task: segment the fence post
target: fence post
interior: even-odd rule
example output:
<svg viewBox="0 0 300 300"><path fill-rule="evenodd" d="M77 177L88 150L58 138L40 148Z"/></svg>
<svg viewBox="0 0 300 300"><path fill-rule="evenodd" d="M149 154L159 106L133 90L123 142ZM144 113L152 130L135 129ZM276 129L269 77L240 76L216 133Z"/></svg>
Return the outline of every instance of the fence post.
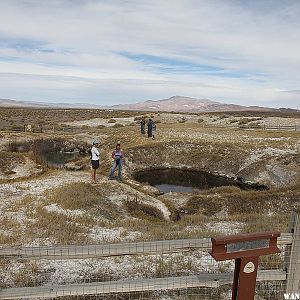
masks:
<svg viewBox="0 0 300 300"><path fill-rule="evenodd" d="M299 293L300 275L300 218L299 211L293 211L291 215L289 227L289 231L293 234L292 244L287 246L285 254L285 264L287 272L286 289L286 293Z"/></svg>

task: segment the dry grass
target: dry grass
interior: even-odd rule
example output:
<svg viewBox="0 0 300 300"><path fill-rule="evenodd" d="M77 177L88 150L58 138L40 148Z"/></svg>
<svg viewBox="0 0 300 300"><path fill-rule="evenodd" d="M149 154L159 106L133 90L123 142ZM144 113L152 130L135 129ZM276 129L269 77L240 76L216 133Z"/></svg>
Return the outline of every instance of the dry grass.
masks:
<svg viewBox="0 0 300 300"><path fill-rule="evenodd" d="M44 195L47 199L42 203L33 211L27 210L27 217L36 220L28 226L27 234L28 238L54 238L59 244L78 243L89 242L87 235L92 228L96 226L107 227L111 227L115 221L122 215L122 210L119 209L118 206L107 199L102 186L96 186L86 183L72 183L48 192ZM46 205L58 204L58 211L49 210Z"/></svg>
<svg viewBox="0 0 300 300"><path fill-rule="evenodd" d="M93 109L63 109L17 108L9 108L1 107L0 110L1 119L0 122L0 129L12 129L12 127L19 128L23 129L25 124L31 124L35 128L39 128L41 127L45 130L52 130L54 126L56 129L60 123L62 122L79 121L88 119L99 118L103 118L108 119L120 117L133 117L142 113L135 111L116 111Z"/></svg>
<svg viewBox="0 0 300 300"><path fill-rule="evenodd" d="M178 209L177 209L173 203L169 200L165 198L160 198L160 201L165 204L171 214L170 216L170 220L173 221L178 221L180 218Z"/></svg>
<svg viewBox="0 0 300 300"><path fill-rule="evenodd" d="M260 269L283 269L284 267L284 262L280 254L272 254L274 255L262 256L260 257L259 261L259 265Z"/></svg>
<svg viewBox="0 0 300 300"><path fill-rule="evenodd" d="M235 220L240 222L244 222L246 225L242 228L242 232L247 233L270 231L287 232L288 228L288 223L290 215L289 213L284 213L272 214L268 215L261 213L246 213L230 217L231 220Z"/></svg>
<svg viewBox="0 0 300 300"><path fill-rule="evenodd" d="M287 109L285 112L283 108L281 111L230 111L226 112L226 115L230 116L239 117L245 117L249 118L253 117L257 118L257 117L261 118L268 117L273 117L292 118L300 118L300 113L294 110L288 111ZM198 114L199 116L204 115L214 115L219 116L225 114L222 112L215 112L213 113L200 113Z"/></svg>
<svg viewBox="0 0 300 300"><path fill-rule="evenodd" d="M132 216L137 217L142 219L145 218L149 220L153 219L164 220L164 216L162 212L157 208L153 206L146 204L142 202L137 199L133 200L125 200L124 204L127 210Z"/></svg>
<svg viewBox="0 0 300 300"><path fill-rule="evenodd" d="M0 154L0 172L2 172L5 174L12 174L12 169L20 164L25 163L25 158L23 154L18 153L14 153L1 151Z"/></svg>
<svg viewBox="0 0 300 300"><path fill-rule="evenodd" d="M26 195L26 196L15 202L11 205L10 206L7 210L10 211L14 211L16 212L23 209L32 209L32 207L36 205L36 198L31 195ZM26 189L30 189L30 187L26 187ZM25 191L25 188L24 189Z"/></svg>
<svg viewBox="0 0 300 300"><path fill-rule="evenodd" d="M105 184L96 186L88 183L72 183L56 189L49 194L49 199L48 204L52 203L56 203L64 209L75 210L81 210L88 213L92 216L98 217L103 217L109 220L113 220L119 215L120 211L117 205L108 200L106 188Z"/></svg>
<svg viewBox="0 0 300 300"><path fill-rule="evenodd" d="M87 235L88 231L86 224L82 224L81 218L73 217L60 214L61 213L47 211L44 207L38 207L33 214L35 221L28 225L26 235L29 240L30 236L33 240L37 238L48 239L53 239L59 244L64 244L83 243L88 241Z"/></svg>
<svg viewBox="0 0 300 300"><path fill-rule="evenodd" d="M206 229L205 223L209 221L209 218L205 216L199 214L182 216L182 218L178 221L166 221L160 220L156 218L150 218L144 215L139 215L140 218L117 220L117 224L122 227L130 231L138 231L142 233L141 237L138 238L138 240L148 241L151 240L161 240L193 238L199 238L210 237L218 235L218 232L213 231Z"/></svg>
<svg viewBox="0 0 300 300"><path fill-rule="evenodd" d="M243 191L233 187L221 187L208 190L203 193L195 193L188 201L184 209L191 213L202 212L203 214L211 216L220 211L227 210L230 215L240 214L249 212L254 213L267 213L271 212L276 213L288 213L292 207L297 207L299 203L300 190L298 185L294 186L295 187L274 189L266 191Z"/></svg>
<svg viewBox="0 0 300 300"><path fill-rule="evenodd" d="M242 118L238 120L238 125L245 125L251 122L262 120L264 118L258 117L260 118L254 117L256 118Z"/></svg>
<svg viewBox="0 0 300 300"><path fill-rule="evenodd" d="M15 230L14 233L9 234L9 235L2 233L0 233L0 245L11 245L16 244L20 239L18 238L20 238L19 234L15 234L15 232L18 230Z"/></svg>
<svg viewBox="0 0 300 300"><path fill-rule="evenodd" d="M86 183L72 183L59 188L58 188L51 192L49 202L58 204L65 209L69 209L73 210L78 209L89 209L92 207L100 204L102 200L103 196L100 190Z"/></svg>
<svg viewBox="0 0 300 300"><path fill-rule="evenodd" d="M22 266L13 276L14 287L31 287L39 285L42 282L39 282L38 278L39 270L37 265L35 261L31 262L25 262Z"/></svg>
<svg viewBox="0 0 300 300"><path fill-rule="evenodd" d="M29 195L23 198L5 210L17 215L21 212L27 217L23 219L21 225L14 218L5 217L0 220L1 229L7 231L7 233L0 233L0 240L1 244L9 244L32 243L35 239L48 240L54 240L57 244L81 243L88 242L87 234L91 228L98 226L105 227L110 225L108 219L115 220L120 212L108 201L103 197L100 190L89 184L80 183L78 184L72 184L49 191L45 192L44 197L48 200L42 200L37 197ZM46 205L58 203L58 210L49 210ZM82 213L77 214L78 211Z"/></svg>

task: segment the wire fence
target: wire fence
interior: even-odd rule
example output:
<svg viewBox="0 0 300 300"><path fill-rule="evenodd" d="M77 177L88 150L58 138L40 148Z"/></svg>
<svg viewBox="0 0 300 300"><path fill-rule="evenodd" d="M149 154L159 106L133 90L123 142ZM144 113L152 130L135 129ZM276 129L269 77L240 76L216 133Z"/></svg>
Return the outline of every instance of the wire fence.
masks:
<svg viewBox="0 0 300 300"><path fill-rule="evenodd" d="M219 299L231 299L231 286L233 278L234 260L217 262L207 253L211 248L210 238L203 239L192 239L114 243L87 245L65 245L30 247L0 247L0 299L129 299L202 299L206 300ZM257 299L298 299L292 293L299 293L300 273L300 223L299 214L293 213L291 220L289 233L283 233L277 241L282 253L261 257L258 270L256 290Z"/></svg>
<svg viewBox="0 0 300 300"><path fill-rule="evenodd" d="M233 129L256 130L275 131L299 131L300 129L300 125L296 124L292 125L275 125L255 124L244 125L232 124L228 125L210 124L202 124L202 127L207 128L229 128Z"/></svg>
<svg viewBox="0 0 300 300"><path fill-rule="evenodd" d="M0 129L1 131L16 132L20 132L43 133L79 133L85 130L89 129L89 127L84 125L82 126L33 126L28 129L28 124L23 126L7 126ZM200 124L201 127L206 128L226 128L246 130L252 129L253 130L276 131L300 131L300 124L288 125L277 125L255 124L247 124L243 125L235 124L229 124L225 125L221 124Z"/></svg>

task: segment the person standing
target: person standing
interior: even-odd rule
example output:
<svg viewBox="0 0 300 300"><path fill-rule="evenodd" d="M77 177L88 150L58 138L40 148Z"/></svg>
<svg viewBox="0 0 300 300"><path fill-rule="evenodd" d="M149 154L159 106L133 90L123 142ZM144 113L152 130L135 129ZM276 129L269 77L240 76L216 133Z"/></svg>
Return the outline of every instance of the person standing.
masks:
<svg viewBox="0 0 300 300"><path fill-rule="evenodd" d="M145 133L145 126L146 124L145 119L143 116L140 122L141 130L141 134L144 135Z"/></svg>
<svg viewBox="0 0 300 300"><path fill-rule="evenodd" d="M151 118L150 117L147 123L148 130L147 134L148 132L148 137L152 137L152 128L153 122Z"/></svg>
<svg viewBox="0 0 300 300"><path fill-rule="evenodd" d="M120 143L117 143L116 147L113 152L112 154L112 158L114 159L113 165L109 176L109 179L114 179L114 173L116 168L118 168L118 180L121 181L122 181L122 169L123 163L125 166L125 159L124 154L120 146Z"/></svg>
<svg viewBox="0 0 300 300"><path fill-rule="evenodd" d="M154 140L155 139L156 131L156 125L154 121L153 120L152 127L152 139Z"/></svg>
<svg viewBox="0 0 300 300"><path fill-rule="evenodd" d="M96 183L96 171L99 167L100 163L99 162L99 158L100 154L97 148L97 147L99 143L98 141L94 140L93 143L91 150L91 161L92 179L92 183Z"/></svg>

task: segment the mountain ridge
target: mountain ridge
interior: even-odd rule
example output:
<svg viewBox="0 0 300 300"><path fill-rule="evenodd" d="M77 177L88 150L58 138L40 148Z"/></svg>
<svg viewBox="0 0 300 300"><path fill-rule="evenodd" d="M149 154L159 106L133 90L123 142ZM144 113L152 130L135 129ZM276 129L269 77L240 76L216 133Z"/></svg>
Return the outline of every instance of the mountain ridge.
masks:
<svg viewBox="0 0 300 300"><path fill-rule="evenodd" d="M130 110L137 111L155 111L178 112L204 112L249 111L291 111L299 112L299 110L290 108L278 108L280 109L266 107L254 106L246 106L235 104L227 104L208 99L200 99L177 95L169 98L158 100L147 100L142 102L112 105L110 106L106 105L102 105L82 103L76 103L72 104L64 103L50 103L30 101L20 101L8 99L0 99L0 107L10 107L19 108L23 107L42 108L57 108L98 109Z"/></svg>
<svg viewBox="0 0 300 300"><path fill-rule="evenodd" d="M111 106L111 108L121 110L138 110L149 111L188 112L211 112L230 111L234 111L251 110L251 107L234 104L228 104L222 103L208 99L199 99L190 97L182 96L173 96L167 99L157 100L148 100L143 102L139 102L134 104L122 104ZM254 107L253 110L268 111L278 110L273 108L258 107Z"/></svg>

